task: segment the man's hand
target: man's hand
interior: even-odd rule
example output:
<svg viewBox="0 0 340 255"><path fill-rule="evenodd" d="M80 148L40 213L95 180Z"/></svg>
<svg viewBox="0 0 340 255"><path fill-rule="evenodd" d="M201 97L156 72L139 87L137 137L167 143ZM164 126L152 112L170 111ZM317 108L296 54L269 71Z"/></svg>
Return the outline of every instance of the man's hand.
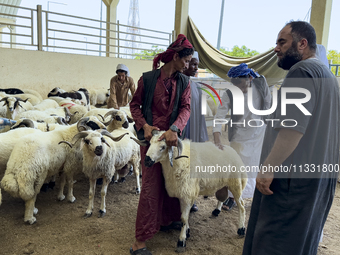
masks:
<svg viewBox="0 0 340 255"><path fill-rule="evenodd" d="M158 140L159 141L163 140L164 138L165 140L167 145L170 146L176 146L177 148L177 141L178 139L177 132L175 132L169 129L169 131L168 129L165 133L164 132Z"/></svg>
<svg viewBox="0 0 340 255"><path fill-rule="evenodd" d="M158 130L160 129L154 126L151 126L146 123L146 125L145 123L143 127L144 131L144 136L147 141L150 141L152 137L152 131L154 130Z"/></svg>
<svg viewBox="0 0 340 255"><path fill-rule="evenodd" d="M269 188L272 182L274 177L274 173L270 172L259 172L256 179L256 188L264 195L272 195L273 193Z"/></svg>

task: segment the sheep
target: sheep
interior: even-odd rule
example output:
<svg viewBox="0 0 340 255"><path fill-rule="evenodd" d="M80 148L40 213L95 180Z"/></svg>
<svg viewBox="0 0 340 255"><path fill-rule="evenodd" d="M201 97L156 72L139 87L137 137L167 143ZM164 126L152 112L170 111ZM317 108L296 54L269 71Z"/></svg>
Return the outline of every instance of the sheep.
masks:
<svg viewBox="0 0 340 255"><path fill-rule="evenodd" d="M187 235L189 236L189 231L188 219L191 207L199 195L212 195L217 191L227 186L233 194L239 210L239 216L238 235L244 236L245 232L244 222L245 220L245 214L244 203L241 196L247 182L247 174L241 171L243 163L237 152L228 146L223 151L218 149L213 143L194 143L187 140L182 141L178 138L178 148L168 148L164 139L161 141L157 141L164 132L154 130L152 138L150 141L150 146L146 154L145 162L145 166L149 167L158 162L160 162L162 166L166 189L170 197L176 197L180 200L181 214L183 225L177 245L177 252L183 252L185 248ZM193 178L189 175L197 169L197 166L212 165L217 165L222 166L228 165L236 167L237 171L232 171L226 172L219 178L201 178L203 177ZM132 139L142 146L146 146L147 144L136 139ZM218 208L221 208L223 200L227 198L225 196L218 204ZM177 156L173 162L173 156L177 154ZM181 156L182 152L186 156Z"/></svg>
<svg viewBox="0 0 340 255"><path fill-rule="evenodd" d="M41 101L43 101L43 99L41 95L36 90L28 89L23 89L23 92L26 94L34 95L35 96Z"/></svg>
<svg viewBox="0 0 340 255"><path fill-rule="evenodd" d="M33 107L34 110L45 111L46 109L55 108L59 107L59 104L54 100L50 99L46 99L44 100L38 104Z"/></svg>
<svg viewBox="0 0 340 255"><path fill-rule="evenodd" d="M110 95L110 90L108 89L90 89L88 90L90 97L90 104L96 106L96 105L99 106L107 105L108 99Z"/></svg>
<svg viewBox="0 0 340 255"><path fill-rule="evenodd" d="M73 147L64 165L63 174L61 177L60 186L58 197L59 200L64 200L65 196L63 193L67 178L68 187L67 200L73 203L76 199L73 194L73 176L77 173L82 172L82 154L80 150L80 144L78 143L73 146ZM111 132L116 129L125 128L129 128L129 121L125 113L121 111L115 110L99 109L95 109L97 110L92 110L88 112L85 116L98 116L102 117L100 113L104 114L106 111L111 118L106 125L109 123L111 125L107 126L107 131ZM125 170L130 169L126 166L124 169L120 169L115 172L115 182L118 182L119 177L121 177L122 182L127 173L123 172ZM118 116L120 118L115 118ZM137 183L137 188L139 187Z"/></svg>
<svg viewBox="0 0 340 255"><path fill-rule="evenodd" d="M26 100L32 104L32 106L34 106L40 103L43 100L40 100L37 96L30 94L18 94L14 96L22 99L25 100Z"/></svg>
<svg viewBox="0 0 340 255"><path fill-rule="evenodd" d="M136 138L132 133L122 128L109 133L106 129L99 132L95 131L83 131L74 136L72 140L73 144L63 141L60 143L67 143L72 148L76 144L78 140L82 139L80 147L83 157L83 173L90 179L89 204L85 214L86 218L92 216L95 189L96 183L96 179L103 178L103 181L101 193L102 199L99 213L99 217L103 217L106 213L105 196L106 198L107 188L116 170L122 168L129 163L132 164L137 180L137 185L136 192L138 195L140 191L139 176L139 165L140 159L139 146L130 139L130 137ZM112 139L112 141L106 139L102 136L106 136Z"/></svg>
<svg viewBox="0 0 340 255"><path fill-rule="evenodd" d="M47 96L48 97L58 97L59 95L59 94L67 92L65 90L58 88L60 87L56 87L50 91Z"/></svg>
<svg viewBox="0 0 340 255"><path fill-rule="evenodd" d="M84 126L94 129L102 129L106 127L95 117L88 117L82 119L76 124L69 126L64 126L50 132L42 132L38 135L34 134L27 135L20 139L20 143L16 144L13 149L7 164L7 168L4 176L1 182L1 186L5 191L9 193L14 197L21 197L25 202L25 210L24 221L32 224L36 222L34 215L38 211L35 207L35 201L46 178L55 175L61 171L70 149L58 145L58 142L62 140L71 141L72 137L78 133L78 129ZM10 131L11 132L25 130L24 128ZM28 130L39 131L34 129L26 129Z"/></svg>
<svg viewBox="0 0 340 255"><path fill-rule="evenodd" d="M16 88L9 88L5 89L0 89L0 92L3 92L7 94L13 94L11 95L18 94L23 94L25 93L21 90Z"/></svg>
<svg viewBox="0 0 340 255"><path fill-rule="evenodd" d="M104 119L111 115L111 120L108 121L103 124L108 125L107 128L108 131L111 132L116 129L122 127L127 129L131 132L136 136L136 132L133 127L133 124L134 122L132 118L123 111L121 110L110 110L104 115ZM132 125L129 125L130 122Z"/></svg>
<svg viewBox="0 0 340 255"><path fill-rule="evenodd" d="M47 132L52 131L60 127L60 125L68 125L65 119L61 117L57 117L57 120L59 124L51 124L44 122L39 122L33 121L29 119L21 119L11 126L11 130L24 127L38 129L44 132Z"/></svg>
<svg viewBox="0 0 340 255"><path fill-rule="evenodd" d="M1 99L0 102L4 102L3 106L6 106L7 108L6 114L6 118L10 119L14 119L21 113L28 110L32 110L33 108L32 104L28 102L27 103L28 98L24 100L20 99L22 98L14 97L5 97Z"/></svg>
<svg viewBox="0 0 340 255"><path fill-rule="evenodd" d="M87 107L80 104L74 102L68 99L65 99L59 102L59 106L68 108L70 113L72 114L71 118L69 122L71 124L75 123L81 118L85 116L85 115L88 111Z"/></svg>
<svg viewBox="0 0 340 255"><path fill-rule="evenodd" d="M0 175L2 176L6 169L6 165L13 149L16 144L19 143L23 136L30 134L37 134L42 132L40 130L32 129L17 129L15 130L11 130L5 133L0 134L0 142L1 146L0 155Z"/></svg>

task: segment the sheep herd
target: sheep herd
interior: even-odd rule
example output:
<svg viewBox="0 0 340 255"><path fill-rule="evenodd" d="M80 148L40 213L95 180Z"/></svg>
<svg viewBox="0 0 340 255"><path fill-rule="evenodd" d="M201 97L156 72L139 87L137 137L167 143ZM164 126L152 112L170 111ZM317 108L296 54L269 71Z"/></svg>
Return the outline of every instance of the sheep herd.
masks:
<svg viewBox="0 0 340 255"><path fill-rule="evenodd" d="M140 178L141 168L140 146L150 145L146 158L152 158L152 162L162 164L166 187L169 195L180 199L183 225L177 247L183 251L189 232L188 218L190 209L198 195L211 195L227 186L233 193L239 209L239 223L238 234L242 237L245 233L244 223L245 219L244 205L241 195L247 181L245 173L235 173L219 178L190 178L191 165L201 164L202 158L208 158L213 165L223 160L238 167L242 166L242 161L235 151L229 147L223 151L218 150L212 143L201 144L178 140L179 148L168 148L163 141L158 141L159 134L155 134L150 142L139 141L132 126L133 120L128 107L122 107L118 110L104 108L109 96L107 89L97 90L89 90L82 88L77 91L67 92L59 88L53 88L45 101L38 92L32 90L6 89L0 89L0 143L0 168L1 188L11 196L21 198L25 203L24 221L30 224L35 223L38 210L35 206L36 198L43 187L58 177L59 183L58 200L65 200L64 189L67 182L68 190L65 198L70 202L77 200L73 194L74 175L81 172L88 178L90 183L88 208L85 213L85 217L89 217L93 214L95 188L97 179L102 178L101 195L101 204L98 217L103 217L107 211L105 201L109 183L127 175L131 167L136 178L136 195L141 192ZM213 213L216 217L226 197L220 198L216 196L219 201ZM0 206L1 204L1 189L0 190ZM212 153L206 156L208 151Z"/></svg>

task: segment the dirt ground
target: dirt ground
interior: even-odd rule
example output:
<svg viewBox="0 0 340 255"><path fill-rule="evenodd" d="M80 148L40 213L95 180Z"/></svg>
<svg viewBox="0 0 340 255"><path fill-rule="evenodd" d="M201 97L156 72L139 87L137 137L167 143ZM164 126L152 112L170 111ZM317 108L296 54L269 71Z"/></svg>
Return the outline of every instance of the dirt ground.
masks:
<svg viewBox="0 0 340 255"><path fill-rule="evenodd" d="M79 174L74 189L74 194L77 199L73 204L66 201L60 202L56 200L58 184L54 189L38 195L36 206L39 210L36 223L32 225L25 224L23 220L24 204L22 200L13 198L3 191L3 202L0 208L0 254L13 255L25 254L44 255L48 254L55 255L61 254L66 255L72 254L119 255L129 254L129 248L134 240L134 229L139 196L134 194L135 186L135 176L128 177L126 183L112 184L108 187L107 204L107 212L104 218L97 218L100 202L100 187L98 186L96 192L94 213L92 217L83 219L88 203L88 194L89 184L87 179ZM187 255L202 254L227 254L241 254L244 240L237 237L237 223L238 211L234 209L230 212L222 212L217 219L209 218L216 205L216 200L212 197L206 199L199 197L197 201L199 212L191 213L189 222L192 236L188 239L186 253ZM324 231L324 238L319 247L318 255L327 255L340 254L339 248L340 238L340 194L339 187L337 187L336 194ZM172 230L166 233L162 232L156 234L154 238L146 243L154 255L166 255L176 254L175 250L179 232ZM246 199L245 206L248 221L251 206L251 199Z"/></svg>

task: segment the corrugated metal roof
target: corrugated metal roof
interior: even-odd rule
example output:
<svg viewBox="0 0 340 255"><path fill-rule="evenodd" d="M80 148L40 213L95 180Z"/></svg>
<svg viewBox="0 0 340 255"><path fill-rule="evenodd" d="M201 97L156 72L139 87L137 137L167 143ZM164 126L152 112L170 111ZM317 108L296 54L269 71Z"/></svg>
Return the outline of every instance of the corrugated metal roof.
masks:
<svg viewBox="0 0 340 255"><path fill-rule="evenodd" d="M0 5L0 9L0 13L4 13L13 15L17 15L18 9L18 8L11 7ZM0 4L2 3L5 4L17 6L20 6L21 2L21 0L0 0ZM3 18L15 20L15 17L8 16L4 15L0 15L0 18Z"/></svg>

